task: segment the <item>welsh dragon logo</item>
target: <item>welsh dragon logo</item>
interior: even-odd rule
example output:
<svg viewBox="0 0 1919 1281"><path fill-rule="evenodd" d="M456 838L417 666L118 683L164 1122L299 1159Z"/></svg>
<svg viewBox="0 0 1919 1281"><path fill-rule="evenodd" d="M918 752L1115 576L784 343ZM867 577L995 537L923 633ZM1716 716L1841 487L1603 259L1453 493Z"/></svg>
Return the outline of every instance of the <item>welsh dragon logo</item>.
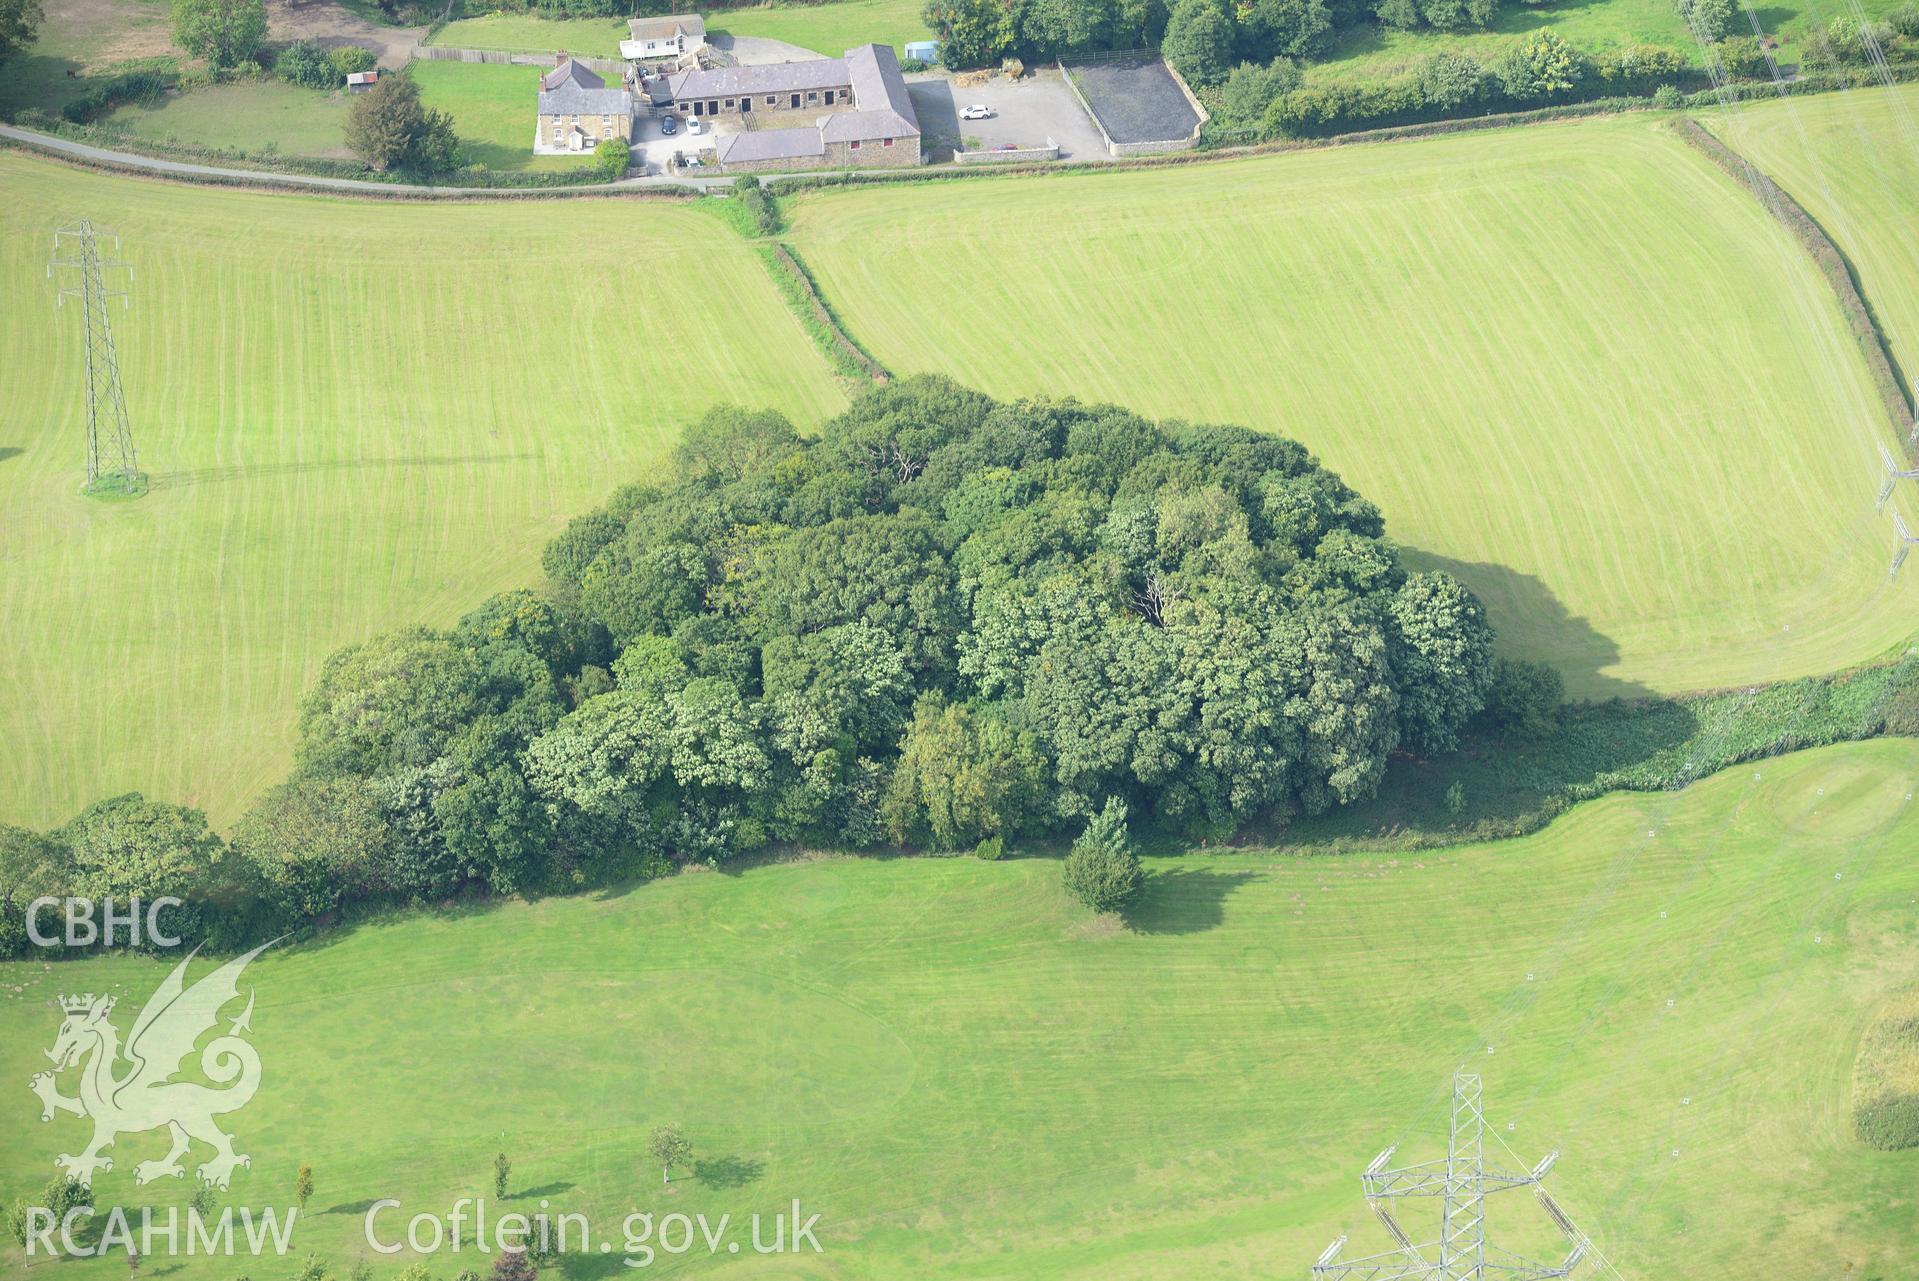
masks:
<svg viewBox="0 0 1919 1281"><path fill-rule="evenodd" d="M184 976L197 948L176 966L142 1008L122 1048L117 1028L108 1020L116 1001L111 997L88 994L58 1001L65 1017L53 1048L46 1052L55 1068L35 1075L29 1085L42 1102L42 1122L63 1111L93 1120L92 1140L81 1155L61 1154L54 1162L70 1179L89 1185L96 1171L111 1171L113 1158L100 1155L118 1136L167 1127L172 1146L163 1160L140 1162L135 1169L136 1183L185 1175L181 1160L195 1140L213 1147L214 1157L196 1168L199 1179L225 1190L236 1166L250 1166L250 1157L235 1152L232 1139L213 1118L236 1111L252 1098L262 1077L258 1052L244 1039L255 1004L250 989L244 1011L199 1052L199 1069L215 1086L176 1079L203 1034L217 1026L221 1009L238 998L239 975L271 942L234 959L188 988ZM77 1066L81 1070L77 1098L59 1094L55 1076Z"/></svg>

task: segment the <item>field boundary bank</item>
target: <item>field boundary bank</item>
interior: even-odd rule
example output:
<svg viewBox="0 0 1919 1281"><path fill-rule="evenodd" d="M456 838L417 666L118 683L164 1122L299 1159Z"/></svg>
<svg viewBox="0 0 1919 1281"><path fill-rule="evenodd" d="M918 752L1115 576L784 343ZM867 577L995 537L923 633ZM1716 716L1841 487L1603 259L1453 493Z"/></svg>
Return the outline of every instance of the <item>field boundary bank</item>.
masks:
<svg viewBox="0 0 1919 1281"><path fill-rule="evenodd" d="M780 290L801 312L800 318L822 347L835 370L848 377L863 376L874 385L890 382L890 372L847 333L819 290L809 271L790 247L782 241L773 241L764 246L769 268L776 277L776 285L785 282Z"/></svg>
<svg viewBox="0 0 1919 1281"><path fill-rule="evenodd" d="M1679 136L1753 194L1804 247L1829 283L1870 370L1881 399L1910 456L1919 459L1919 425L1882 326L1866 298L1853 265L1835 241L1798 201L1759 167L1687 115L1674 121Z"/></svg>

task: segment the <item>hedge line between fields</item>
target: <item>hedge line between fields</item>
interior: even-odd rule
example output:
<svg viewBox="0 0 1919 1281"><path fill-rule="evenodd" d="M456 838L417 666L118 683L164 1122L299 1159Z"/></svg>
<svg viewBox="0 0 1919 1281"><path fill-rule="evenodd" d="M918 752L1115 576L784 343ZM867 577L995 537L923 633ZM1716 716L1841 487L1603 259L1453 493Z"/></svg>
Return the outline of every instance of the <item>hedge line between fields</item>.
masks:
<svg viewBox="0 0 1919 1281"><path fill-rule="evenodd" d="M889 382L890 374L882 365L847 334L820 293L810 273L788 245L776 241L766 247L766 258L783 292L801 313L801 320L822 346L836 369L849 376L863 376L877 385Z"/></svg>
<svg viewBox="0 0 1919 1281"><path fill-rule="evenodd" d="M1894 662L1745 689L1666 698L1567 705L1559 710L1552 732L1532 742L1467 742L1455 759L1396 759L1375 799L1347 810L1301 821L1274 837L1276 846L1297 854L1433 848L1529 835L1576 804L1617 791L1673 791L1733 766L1801 750L1882 736L1919 736L1919 650ZM1466 800L1462 813L1451 810L1446 795L1457 784Z"/></svg>
<svg viewBox="0 0 1919 1281"><path fill-rule="evenodd" d="M1919 450L1919 439L1915 438L1914 406L1910 403L1882 326L1859 287L1857 275L1849 260L1820 224L1787 192L1749 160L1725 144L1690 117L1680 117L1674 122L1680 137L1753 193L1807 250L1831 286L1869 368L1886 410L1909 450Z"/></svg>

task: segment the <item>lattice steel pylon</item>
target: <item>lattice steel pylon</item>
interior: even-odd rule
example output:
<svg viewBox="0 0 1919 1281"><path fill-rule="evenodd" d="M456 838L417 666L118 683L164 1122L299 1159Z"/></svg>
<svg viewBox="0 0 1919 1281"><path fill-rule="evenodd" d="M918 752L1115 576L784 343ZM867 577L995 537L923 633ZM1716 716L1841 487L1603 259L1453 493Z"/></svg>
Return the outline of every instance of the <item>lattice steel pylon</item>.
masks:
<svg viewBox="0 0 1919 1281"><path fill-rule="evenodd" d="M85 416L87 485L91 488L105 475L131 485L140 476L122 389L114 339L106 300L118 295L126 306L127 291L107 288L106 274L125 265L99 256L99 236L88 218L56 231L47 270L49 279L59 279L58 301L63 306L67 296L76 295L82 299L86 391ZM118 237L113 235L114 249L118 253ZM102 437L106 438L104 463Z"/></svg>
<svg viewBox="0 0 1919 1281"><path fill-rule="evenodd" d="M1589 1252L1590 1245L1542 1185L1557 1158L1554 1152L1525 1174L1489 1169L1485 1162L1481 1077L1459 1072L1453 1078L1447 1154L1444 1158L1403 1167L1388 1167L1397 1146L1380 1153L1362 1174L1362 1187L1369 1206L1398 1246L1391 1252L1345 1261L1338 1257L1347 1240L1343 1236L1334 1241L1311 1268L1313 1281L1537 1281L1569 1276ZM1530 1186L1549 1218L1571 1244L1571 1253L1558 1266L1532 1262L1497 1247L1487 1240L1486 1201L1491 1194ZM1416 1243L1393 1216L1389 1203L1400 1198L1438 1198L1441 1202L1440 1234L1436 1241Z"/></svg>

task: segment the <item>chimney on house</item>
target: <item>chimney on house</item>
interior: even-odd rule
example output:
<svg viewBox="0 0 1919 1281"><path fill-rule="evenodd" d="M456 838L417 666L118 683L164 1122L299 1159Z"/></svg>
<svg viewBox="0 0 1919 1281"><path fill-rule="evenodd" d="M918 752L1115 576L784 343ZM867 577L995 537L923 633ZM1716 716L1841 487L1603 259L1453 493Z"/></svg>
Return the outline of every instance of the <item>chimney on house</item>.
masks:
<svg viewBox="0 0 1919 1281"><path fill-rule="evenodd" d="M564 50L559 50L556 56L556 67L561 67L566 65L569 60L569 56L568 52Z"/></svg>

